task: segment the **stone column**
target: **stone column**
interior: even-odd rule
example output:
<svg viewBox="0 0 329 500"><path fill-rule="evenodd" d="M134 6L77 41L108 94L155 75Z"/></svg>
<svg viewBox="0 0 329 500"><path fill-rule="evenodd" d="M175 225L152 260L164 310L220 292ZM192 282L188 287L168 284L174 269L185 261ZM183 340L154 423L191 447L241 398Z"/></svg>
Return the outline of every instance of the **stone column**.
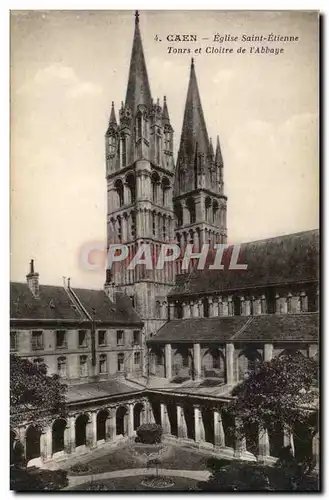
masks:
<svg viewBox="0 0 329 500"><path fill-rule="evenodd" d="M52 456L52 429L50 426L46 429L45 436L42 441L43 441L45 445L44 448L44 453L46 460L50 460Z"/></svg>
<svg viewBox="0 0 329 500"><path fill-rule="evenodd" d="M75 451L76 445L75 424L76 416L70 416L68 420L69 432L69 440L70 452L72 453Z"/></svg>
<svg viewBox="0 0 329 500"><path fill-rule="evenodd" d="M92 447L96 447L97 445L97 412L95 411L91 413L91 445Z"/></svg>
<svg viewBox="0 0 329 500"><path fill-rule="evenodd" d="M201 355L200 344L195 344L193 345L194 361L194 378L195 380L199 380L201 377Z"/></svg>
<svg viewBox="0 0 329 500"><path fill-rule="evenodd" d="M194 317L198 317L199 312L198 303L199 302L195 301L192 304L192 316Z"/></svg>
<svg viewBox="0 0 329 500"><path fill-rule="evenodd" d="M163 403L160 403L161 422L164 434L170 434L171 432L171 428L167 410L167 406Z"/></svg>
<svg viewBox="0 0 329 500"><path fill-rule="evenodd" d="M134 404L132 403L129 404L128 423L128 437L129 437L133 436L134 430L134 412L133 414Z"/></svg>
<svg viewBox="0 0 329 500"><path fill-rule="evenodd" d="M165 347L165 376L167 379L171 379L172 377L172 353L171 344L166 344Z"/></svg>
<svg viewBox="0 0 329 500"><path fill-rule="evenodd" d="M280 314L280 297L278 293L275 296L275 312L276 314Z"/></svg>
<svg viewBox="0 0 329 500"><path fill-rule="evenodd" d="M198 317L204 317L203 305L202 300L198 300Z"/></svg>
<svg viewBox="0 0 329 500"><path fill-rule="evenodd" d="M235 450L234 453L235 458L240 458L242 455L246 450L246 440L245 436L242 436L238 434L236 436ZM240 429L241 427L241 422L238 420L236 420L236 426L237 428L239 424Z"/></svg>
<svg viewBox="0 0 329 500"><path fill-rule="evenodd" d="M229 296L227 300L228 300L228 316L233 316L233 303L232 296Z"/></svg>
<svg viewBox="0 0 329 500"><path fill-rule="evenodd" d="M259 446L259 454L258 459L261 460L265 457L270 455L270 446L268 433L267 429L263 428L259 429L258 437L259 441L258 440Z"/></svg>
<svg viewBox="0 0 329 500"><path fill-rule="evenodd" d="M40 436L40 454L41 458L43 461L47 459L47 439L46 432L47 431L43 430L41 435Z"/></svg>
<svg viewBox="0 0 329 500"><path fill-rule="evenodd" d="M175 305L172 301L169 305L169 312L170 320L173 320L175 316Z"/></svg>
<svg viewBox="0 0 329 500"><path fill-rule="evenodd" d="M219 308L218 299L214 299L213 304L213 316L219 316Z"/></svg>
<svg viewBox="0 0 329 500"><path fill-rule="evenodd" d="M251 314L251 308L250 299L245 299L244 301L245 315L248 316Z"/></svg>
<svg viewBox="0 0 329 500"><path fill-rule="evenodd" d="M115 440L116 436L116 408L113 407L109 409L110 416L109 417L109 430L110 438L111 440Z"/></svg>
<svg viewBox="0 0 329 500"><path fill-rule="evenodd" d="M261 314L266 314L267 312L266 296L263 293L261 296Z"/></svg>
<svg viewBox="0 0 329 500"><path fill-rule="evenodd" d="M195 435L195 440L196 442L200 442L205 441L205 434L203 421L202 417L202 413L199 406L194 406L194 415Z"/></svg>
<svg viewBox="0 0 329 500"><path fill-rule="evenodd" d="M211 296L209 299L208 297L209 313L209 317L213 317L214 315L214 304L213 299Z"/></svg>
<svg viewBox="0 0 329 500"><path fill-rule="evenodd" d="M315 468L318 469L319 469L319 433L318 433L313 437L312 444L312 453L315 464Z"/></svg>
<svg viewBox="0 0 329 500"><path fill-rule="evenodd" d="M246 315L245 312L246 314L245 305L245 300L244 296L241 296L240 299L240 314L244 316Z"/></svg>
<svg viewBox="0 0 329 500"><path fill-rule="evenodd" d="M216 409L215 409L213 415L214 413L214 440L215 446L220 447L225 447L225 435L222 420L221 412Z"/></svg>
<svg viewBox="0 0 329 500"><path fill-rule="evenodd" d="M235 380L234 373L234 344L226 344L225 349L226 369L226 382L229 386L233 384Z"/></svg>
<svg viewBox="0 0 329 500"><path fill-rule="evenodd" d="M64 449L65 453L69 453L68 454L72 452L71 439L71 430L69 422L69 420L68 419L67 425L64 431Z"/></svg>
<svg viewBox="0 0 329 500"><path fill-rule="evenodd" d="M283 442L284 447L286 447L290 446L292 455L295 456L295 451L293 434L287 429L284 429L284 433Z"/></svg>
<svg viewBox="0 0 329 500"><path fill-rule="evenodd" d="M187 430L184 413L183 408L180 406L178 404L176 408L177 412L177 423L178 437L183 438L187 438Z"/></svg>
<svg viewBox="0 0 329 500"><path fill-rule="evenodd" d="M264 361L271 361L271 360L273 357L273 344L264 344Z"/></svg>

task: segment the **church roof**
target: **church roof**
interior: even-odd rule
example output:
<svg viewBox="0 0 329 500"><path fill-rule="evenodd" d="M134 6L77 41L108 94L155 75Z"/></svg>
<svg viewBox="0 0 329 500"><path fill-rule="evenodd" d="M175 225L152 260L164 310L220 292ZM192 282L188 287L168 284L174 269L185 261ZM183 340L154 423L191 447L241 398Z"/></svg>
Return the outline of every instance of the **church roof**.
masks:
<svg viewBox="0 0 329 500"><path fill-rule="evenodd" d="M196 269L189 274L184 274L177 276L175 286L169 295L174 297L189 294L200 294L240 290L251 288L292 283L314 281L318 280L319 252L319 230L311 230L242 244L238 262L248 266L247 270L230 270L228 264L232 248L224 252L223 260L224 270L214 270L210 269L200 270Z"/></svg>
<svg viewBox="0 0 329 500"><path fill-rule="evenodd" d="M318 317L318 313L300 313L298 314L290 314L278 315L274 314L254 316L239 316L183 319L168 321L149 341L150 344L166 343L185 343L206 342L227 343L261 341L279 341L283 342L294 341L300 341L317 342L319 334Z"/></svg>
<svg viewBox="0 0 329 500"><path fill-rule="evenodd" d="M193 58L192 60L190 70L190 76L186 101L184 115L180 145L179 158L183 147L190 162L194 161L194 157L196 150L200 153L208 154L209 150L209 140L204 117L197 81Z"/></svg>
<svg viewBox="0 0 329 500"><path fill-rule="evenodd" d="M130 107L133 114L135 113L138 105L143 104L150 108L152 104L151 94L147 71L143 49L139 25L139 16L136 11L135 24L135 29L130 64L126 97L125 105Z"/></svg>
<svg viewBox="0 0 329 500"><path fill-rule="evenodd" d="M59 286L43 285L39 285L39 294L38 299L34 297L26 283L12 282L10 285L10 316L11 320L39 320L79 322L89 320L88 316L84 313L83 309L77 306L63 287ZM122 293L116 293L116 298L115 303L111 301L103 290L79 289L74 288L73 290L78 297L82 305L90 316L92 315L92 309L95 308L95 320L112 324L125 324L142 325L142 321L140 317L133 308L129 297Z"/></svg>

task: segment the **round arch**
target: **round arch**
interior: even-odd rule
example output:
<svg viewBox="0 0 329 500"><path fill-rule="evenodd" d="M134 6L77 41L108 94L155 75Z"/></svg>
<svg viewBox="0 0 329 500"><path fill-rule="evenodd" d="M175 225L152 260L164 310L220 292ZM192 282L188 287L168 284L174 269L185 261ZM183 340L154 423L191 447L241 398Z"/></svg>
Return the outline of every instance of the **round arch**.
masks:
<svg viewBox="0 0 329 500"><path fill-rule="evenodd" d="M40 457L41 452L40 451L40 445L41 429L36 426L32 425L27 428L25 440L26 440L26 457L27 461L28 461L32 459Z"/></svg>
<svg viewBox="0 0 329 500"><path fill-rule="evenodd" d="M106 423L109 416L109 411L105 409L101 409L97 414L97 418L96 422L97 424L97 441L104 440L106 440Z"/></svg>
<svg viewBox="0 0 329 500"><path fill-rule="evenodd" d="M140 403L136 403L133 410L134 430L135 430L143 424L145 420L145 409L143 403L139 402Z"/></svg>
<svg viewBox="0 0 329 500"><path fill-rule="evenodd" d="M248 348L239 353L238 360L238 370L239 380L242 380L248 376L251 372L255 370L257 366L262 360L262 356L256 349Z"/></svg>
<svg viewBox="0 0 329 500"><path fill-rule="evenodd" d="M52 429L52 452L53 454L61 451L64 451L64 444L65 446L64 438L65 430L67 426L67 423L65 419L59 418L61 419L57 419L53 422Z"/></svg>
<svg viewBox="0 0 329 500"><path fill-rule="evenodd" d="M119 406L116 412L116 434L117 436L121 435L123 436L127 435L128 429L128 420L127 422L128 415L128 411L126 407L124 406Z"/></svg>
<svg viewBox="0 0 329 500"><path fill-rule="evenodd" d="M75 422L75 435L76 447L84 445L88 444L87 443L87 424L89 423L89 419L88 415L84 414L78 416Z"/></svg>

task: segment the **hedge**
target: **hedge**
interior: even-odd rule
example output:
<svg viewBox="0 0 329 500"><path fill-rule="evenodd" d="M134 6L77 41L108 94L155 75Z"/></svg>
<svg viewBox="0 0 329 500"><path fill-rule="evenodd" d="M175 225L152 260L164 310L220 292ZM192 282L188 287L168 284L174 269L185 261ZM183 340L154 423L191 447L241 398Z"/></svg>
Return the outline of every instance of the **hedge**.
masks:
<svg viewBox="0 0 329 500"><path fill-rule="evenodd" d="M137 437L136 441L145 444L158 444L161 442L162 434L162 428L160 425L153 423L149 423L151 424L144 424L137 428L136 433L137 433Z"/></svg>

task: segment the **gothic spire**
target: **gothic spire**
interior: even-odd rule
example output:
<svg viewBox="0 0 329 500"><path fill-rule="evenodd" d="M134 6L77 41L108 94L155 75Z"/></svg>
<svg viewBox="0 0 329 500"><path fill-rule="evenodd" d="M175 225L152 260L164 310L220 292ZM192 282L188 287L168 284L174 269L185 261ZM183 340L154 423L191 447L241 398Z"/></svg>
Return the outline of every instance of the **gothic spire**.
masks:
<svg viewBox="0 0 329 500"><path fill-rule="evenodd" d="M114 102L112 101L111 111L110 115L109 124L117 125L116 114L115 116Z"/></svg>
<svg viewBox="0 0 329 500"><path fill-rule="evenodd" d="M223 161L220 144L219 140L219 136L217 136L217 141L215 157L215 162L218 166L223 167Z"/></svg>
<svg viewBox="0 0 329 500"><path fill-rule="evenodd" d="M163 110L162 115L163 123L168 124L170 124L169 112L168 111L166 99L166 96L164 96L163 106Z"/></svg>
<svg viewBox="0 0 329 500"><path fill-rule="evenodd" d="M195 144L198 143L198 152L208 154L209 150L209 140L202 108L200 96L197 82L193 58L191 59L190 76L185 107L183 123L180 146L180 152L184 143L189 162L191 160L195 149Z"/></svg>
<svg viewBox="0 0 329 500"><path fill-rule="evenodd" d="M137 10L135 16L135 29L130 64L126 97L125 104L130 107L133 114L135 113L138 105L141 104L151 107L151 94L144 55L139 25L139 15Z"/></svg>

